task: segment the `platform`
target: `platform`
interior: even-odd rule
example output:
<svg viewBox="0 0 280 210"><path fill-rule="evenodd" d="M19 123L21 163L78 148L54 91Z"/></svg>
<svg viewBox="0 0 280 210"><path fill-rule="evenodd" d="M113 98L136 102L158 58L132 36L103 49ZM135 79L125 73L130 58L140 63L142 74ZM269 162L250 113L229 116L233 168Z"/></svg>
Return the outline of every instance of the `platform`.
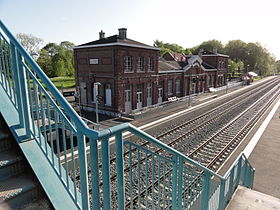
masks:
<svg viewBox="0 0 280 210"><path fill-rule="evenodd" d="M235 192L233 197L234 197L229 203L226 209L227 210L280 210L280 199L264 194L254 190L239 186Z"/></svg>
<svg viewBox="0 0 280 210"><path fill-rule="evenodd" d="M280 148L280 96L276 101L265 116L259 121L257 125L247 137L241 145L239 149L237 149L230 159L235 159L235 155L243 151L248 158L251 164L255 169L255 177L253 190L244 190L242 187L237 190L228 206L227 210L237 209L239 210L246 209L280 209L280 182L279 178L280 174L280 160L279 156ZM228 162L218 174L222 174L227 169L226 165L230 164L231 160L228 161Z"/></svg>

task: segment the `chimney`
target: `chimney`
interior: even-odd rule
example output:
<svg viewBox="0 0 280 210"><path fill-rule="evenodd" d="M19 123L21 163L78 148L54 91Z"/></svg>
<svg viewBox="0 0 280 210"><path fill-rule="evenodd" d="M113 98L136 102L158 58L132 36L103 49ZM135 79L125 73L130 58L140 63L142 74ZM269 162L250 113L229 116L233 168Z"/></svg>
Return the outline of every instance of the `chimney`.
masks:
<svg viewBox="0 0 280 210"><path fill-rule="evenodd" d="M127 29L125 28L121 28L117 30L119 30L119 38L122 39L126 39L127 38L127 34L126 33Z"/></svg>
<svg viewBox="0 0 280 210"><path fill-rule="evenodd" d="M99 33L99 39L104 39L105 37L105 33L101 30Z"/></svg>

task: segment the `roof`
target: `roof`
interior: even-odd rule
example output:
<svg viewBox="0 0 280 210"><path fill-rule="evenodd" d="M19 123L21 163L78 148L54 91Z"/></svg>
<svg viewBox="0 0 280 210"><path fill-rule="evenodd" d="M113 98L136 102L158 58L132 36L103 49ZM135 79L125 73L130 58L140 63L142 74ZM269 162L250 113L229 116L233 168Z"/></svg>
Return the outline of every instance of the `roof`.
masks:
<svg viewBox="0 0 280 210"><path fill-rule="evenodd" d="M143 48L156 50L160 50L160 49L134 40L126 38L127 39L121 39L120 40L119 35L115 35L108 37L97 40L83 44L79 45L73 48L79 48L96 47L109 46L116 45L123 46L138 47Z"/></svg>
<svg viewBox="0 0 280 210"><path fill-rule="evenodd" d="M185 61L186 59L184 54L183 53L173 52L167 52L161 57L165 57L168 53L175 61Z"/></svg>
<svg viewBox="0 0 280 210"><path fill-rule="evenodd" d="M158 66L159 71L163 72L162 71L178 70L182 70L182 68L187 64L184 62L170 61L166 61L162 59L160 61L159 59Z"/></svg>
<svg viewBox="0 0 280 210"><path fill-rule="evenodd" d="M202 62L202 66L206 69L217 69L215 67L211 65L204 62Z"/></svg>

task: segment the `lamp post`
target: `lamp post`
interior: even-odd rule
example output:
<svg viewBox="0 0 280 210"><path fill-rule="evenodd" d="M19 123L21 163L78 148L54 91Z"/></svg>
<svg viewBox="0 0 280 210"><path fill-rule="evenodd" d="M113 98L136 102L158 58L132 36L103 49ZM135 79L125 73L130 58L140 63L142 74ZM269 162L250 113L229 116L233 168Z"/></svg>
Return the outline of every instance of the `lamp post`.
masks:
<svg viewBox="0 0 280 210"><path fill-rule="evenodd" d="M99 130L99 122L98 107L98 86L102 85L101 84L100 82L95 82L94 84L95 92L96 90L95 94L96 92L95 96L96 110L96 118L97 130Z"/></svg>

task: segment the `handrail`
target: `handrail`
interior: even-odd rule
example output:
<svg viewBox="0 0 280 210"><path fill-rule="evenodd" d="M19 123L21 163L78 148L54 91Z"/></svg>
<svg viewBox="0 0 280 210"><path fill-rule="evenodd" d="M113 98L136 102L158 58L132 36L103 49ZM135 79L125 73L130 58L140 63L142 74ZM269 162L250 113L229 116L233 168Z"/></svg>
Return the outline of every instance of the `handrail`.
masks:
<svg viewBox="0 0 280 210"><path fill-rule="evenodd" d="M97 137L97 132L93 130L88 128L88 127L83 120L82 121L79 115L78 115L67 101L57 89L42 70L41 70L39 66L29 55L24 48L6 27L3 23L1 19L0 21L0 27L8 36L11 42L15 45L17 49L20 53L26 60L28 63L40 78L43 83L48 87L48 89L59 102L65 111L71 118L77 126L84 134L92 136Z"/></svg>
<svg viewBox="0 0 280 210"><path fill-rule="evenodd" d="M165 176L166 174L160 174L161 161L170 162L169 168L164 167L163 171L168 170L168 176L172 175L171 185L167 187L172 196L172 200L171 205L173 209L182 207L182 199L185 187L181 186L185 183L186 170L191 171L190 179L192 179L190 187L194 186L193 190L197 192L197 196L201 196L201 209L208 209L208 207L216 198L216 209L222 209L230 197L237 184L240 182L252 188L252 182L254 175L254 170L243 153L238 158L232 165L224 176L220 175L153 137L129 123L125 123L99 131L91 130L56 88L42 70L0 20L0 27L9 39L11 46L11 58L20 67L13 69L7 69L16 74L15 81L20 88L15 93L23 103L18 105L23 107L23 111L31 110L26 116L19 112L19 116L26 117L32 121L29 125L27 120L23 125L28 132L33 131L34 138L40 146L52 165L54 170L57 174L79 209L89 209L89 181L88 174L91 173L93 205L93 209L100 209L99 177L101 172L103 183L103 194L104 208L111 209L110 176L110 150L109 141L110 137L115 137L114 142L116 145L115 153L116 159L116 174L118 189L118 208L123 210L125 206L124 177L124 147L128 145L130 152L129 156L130 162L129 164L132 168L132 161L131 146L137 147L137 153L136 162L138 159L138 193L140 193L140 161L145 161L146 175L146 190L144 194L148 192L148 177L147 173L150 156L151 171L155 170L155 157L157 157L158 177ZM159 148L161 148L164 152L160 154L129 141L123 141L122 134L127 131ZM74 136L78 143L77 147L78 155L80 183L80 193L77 189L75 169L75 165ZM215 192L211 192L210 188L214 179L220 184L215 190ZM67 143L71 145L70 158L73 158L68 162ZM89 158L91 169L90 173L88 170L86 153L89 153ZM54 149L53 140L52 129L55 129L56 145ZM60 161L60 149L64 158L65 164L63 167ZM155 173L152 178L152 187L156 183L160 184L160 179L155 181ZM68 163L71 164L73 176L69 177ZM45 85L49 92L46 91L37 78L37 75ZM89 141L89 151L86 151L86 137ZM132 187L132 174L130 174L129 186ZM144 159L140 157L140 150L146 155ZM33 82L33 89L30 88L30 82L31 78ZM56 99L59 105L53 100L49 93ZM48 96L42 99L42 92ZM3 76L2 80L7 80L7 75ZM54 108L55 111L51 114L50 108ZM99 167L99 160L102 164L101 169ZM199 173L202 177L194 177ZM52 135L47 136L47 128L49 133ZM101 158L98 149L101 149ZM22 61L22 57L25 59L26 63ZM53 107L48 106L53 102ZM195 197L192 202L197 202ZM216 193L219 188L220 194ZM164 158L165 153L169 154ZM29 70L29 65L33 70ZM244 173L241 178L240 173ZM132 191L130 197L133 198ZM4 70L0 74L5 73ZM66 135L69 135L67 140Z"/></svg>

